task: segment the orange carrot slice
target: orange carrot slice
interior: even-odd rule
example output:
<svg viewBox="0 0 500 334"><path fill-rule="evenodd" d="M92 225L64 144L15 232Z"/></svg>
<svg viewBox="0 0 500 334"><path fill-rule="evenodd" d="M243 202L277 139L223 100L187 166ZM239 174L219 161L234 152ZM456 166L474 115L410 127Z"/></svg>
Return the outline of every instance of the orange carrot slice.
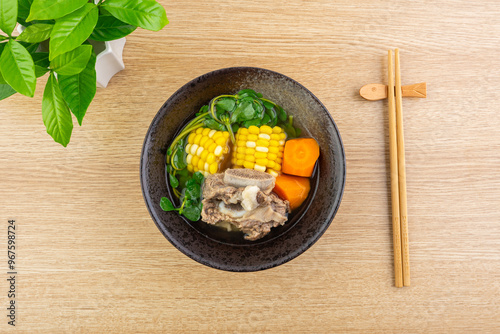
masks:
<svg viewBox="0 0 500 334"><path fill-rule="evenodd" d="M282 173L298 176L309 177L311 176L316 162L320 154L318 143L312 138L299 138L286 141L284 150L282 166Z"/></svg>
<svg viewBox="0 0 500 334"><path fill-rule="evenodd" d="M277 176L275 186L273 190L279 197L290 202L290 206L292 210L296 209L304 202L307 197L310 190L310 182L309 178L280 174L282 175Z"/></svg>

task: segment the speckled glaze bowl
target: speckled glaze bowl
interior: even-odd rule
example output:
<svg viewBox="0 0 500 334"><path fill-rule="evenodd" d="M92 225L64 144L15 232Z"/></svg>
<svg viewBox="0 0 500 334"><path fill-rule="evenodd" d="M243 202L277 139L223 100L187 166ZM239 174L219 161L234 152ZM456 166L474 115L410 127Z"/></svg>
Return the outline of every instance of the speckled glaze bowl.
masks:
<svg viewBox="0 0 500 334"><path fill-rule="evenodd" d="M340 205L345 181L345 156L340 134L330 114L321 102L306 88L292 79L279 73L259 68L243 67L233 67L214 71L201 76L184 85L168 99L155 116L146 135L141 155L140 169L142 190L147 207L155 223L164 236L179 250L199 263L222 270L242 272L263 270L283 264L298 256L314 244L330 225ZM165 212L160 207L160 198L166 196L171 196L165 173L165 157L166 149L178 131L203 105L208 104L213 97L223 94L233 93L249 87L282 106L289 114L293 115L296 123L303 131L303 136L313 136L320 145L320 156L312 178L311 191L307 201L293 214L285 225L274 229L271 233L262 239L252 242L244 240L242 233L228 232L201 222L190 222L174 212Z"/></svg>

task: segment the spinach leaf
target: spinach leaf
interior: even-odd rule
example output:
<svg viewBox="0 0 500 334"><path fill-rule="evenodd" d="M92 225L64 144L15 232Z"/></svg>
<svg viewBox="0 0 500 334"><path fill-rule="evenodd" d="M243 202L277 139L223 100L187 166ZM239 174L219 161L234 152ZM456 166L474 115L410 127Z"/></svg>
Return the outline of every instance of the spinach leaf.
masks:
<svg viewBox="0 0 500 334"><path fill-rule="evenodd" d="M225 97L224 98L218 99L216 103L216 106L227 112L232 112L235 107L236 103L235 98Z"/></svg>
<svg viewBox="0 0 500 334"><path fill-rule="evenodd" d="M222 124L216 121L212 118L208 118L204 120L204 125L209 128L212 129L220 131L225 131L226 127Z"/></svg>
<svg viewBox="0 0 500 334"><path fill-rule="evenodd" d="M193 174L193 178L200 186L203 183L204 179L204 175L200 172L196 172Z"/></svg>
<svg viewBox="0 0 500 334"><path fill-rule="evenodd" d="M201 210L202 212L201 203L197 205L193 203L190 202L192 201L187 201L187 203L184 207L182 211L182 214L188 219L195 222L199 220L201 216Z"/></svg>
<svg viewBox="0 0 500 334"><path fill-rule="evenodd" d="M173 188L177 188L179 185L179 181L176 177L175 175L171 174L169 174L169 182L172 187Z"/></svg>

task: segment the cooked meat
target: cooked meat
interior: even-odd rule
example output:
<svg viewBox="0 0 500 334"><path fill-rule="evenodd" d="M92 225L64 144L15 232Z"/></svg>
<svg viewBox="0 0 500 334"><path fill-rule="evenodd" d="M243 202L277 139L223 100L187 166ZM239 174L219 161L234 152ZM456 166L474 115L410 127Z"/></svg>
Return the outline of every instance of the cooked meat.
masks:
<svg viewBox="0 0 500 334"><path fill-rule="evenodd" d="M224 174L224 178L223 182L227 185L229 185L237 188L249 186L251 185L259 187L265 194L270 194L275 185L275 178L270 174L249 169L227 169Z"/></svg>
<svg viewBox="0 0 500 334"><path fill-rule="evenodd" d="M282 200L275 194L271 192L274 185L274 177L269 174L248 169L242 169L237 173L233 173L230 168L224 173L209 175L205 180L203 192L203 201L202 220L210 224L216 225L222 222L229 222L245 233L245 239L250 240L256 240L263 237L270 232L271 228L279 225L283 225L287 220L287 215L290 211L289 202ZM247 184L248 180L255 179L260 186L253 184ZM232 185L228 185L224 180L229 179ZM256 175L256 173L267 174L265 175ZM273 179L269 182L268 175ZM237 187L233 184L242 185ZM229 173L229 177L224 177Z"/></svg>

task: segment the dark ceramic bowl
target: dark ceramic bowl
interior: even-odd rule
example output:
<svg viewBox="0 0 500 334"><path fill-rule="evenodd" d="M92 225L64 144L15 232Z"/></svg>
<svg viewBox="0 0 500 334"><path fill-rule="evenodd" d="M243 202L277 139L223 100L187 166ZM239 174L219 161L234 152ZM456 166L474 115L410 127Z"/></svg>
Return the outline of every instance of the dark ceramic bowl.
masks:
<svg viewBox="0 0 500 334"><path fill-rule="evenodd" d="M330 114L321 102L306 88L292 79L276 72L258 68L236 67L214 71L201 76L184 85L167 100L152 121L144 142L141 157L141 185L147 207L156 225L167 239L178 249L191 258L205 265L222 270L243 272L262 270L280 265L298 256L314 244L329 226L339 207L345 183L345 156L340 134ZM228 232L201 222L190 222L174 212L165 212L160 207L160 197L169 196L171 190L166 181L165 170L165 155L166 149L179 129L204 105L214 97L223 94L233 93L246 88L250 88L263 94L264 97L276 102L292 115L305 136L315 137L320 146L320 157L312 178L311 191L307 201L292 215L284 226L274 228L270 234L259 240L252 242L244 240L242 233Z"/></svg>

